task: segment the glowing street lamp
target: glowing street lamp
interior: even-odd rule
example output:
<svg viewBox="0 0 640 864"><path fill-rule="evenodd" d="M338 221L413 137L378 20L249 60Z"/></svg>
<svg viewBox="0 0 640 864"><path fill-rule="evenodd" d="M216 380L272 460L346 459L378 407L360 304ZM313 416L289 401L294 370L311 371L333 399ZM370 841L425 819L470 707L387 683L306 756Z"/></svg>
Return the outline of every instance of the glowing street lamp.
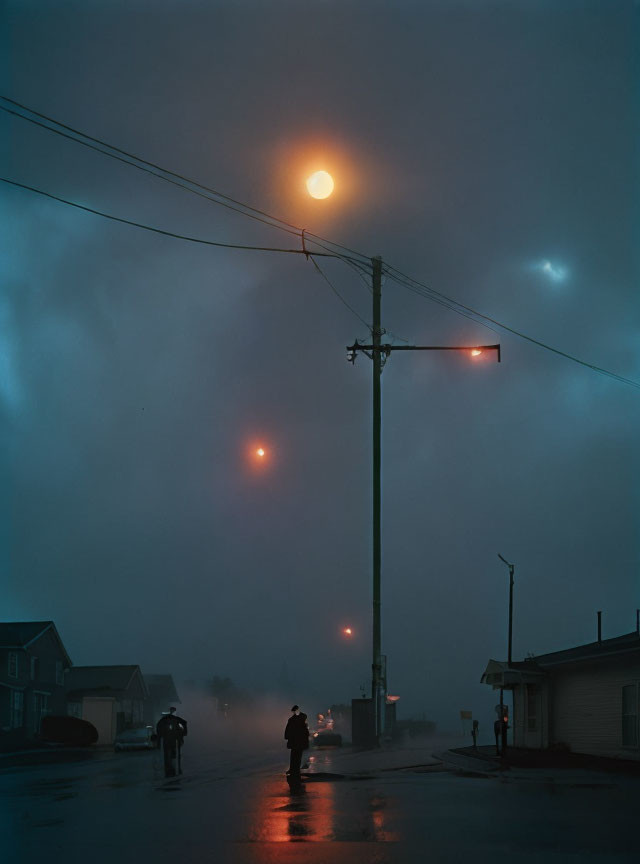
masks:
<svg viewBox="0 0 640 864"><path fill-rule="evenodd" d="M311 197L318 199L326 199L331 195L334 189L334 182L332 177L327 171L319 170L309 176L306 182L307 189Z"/></svg>

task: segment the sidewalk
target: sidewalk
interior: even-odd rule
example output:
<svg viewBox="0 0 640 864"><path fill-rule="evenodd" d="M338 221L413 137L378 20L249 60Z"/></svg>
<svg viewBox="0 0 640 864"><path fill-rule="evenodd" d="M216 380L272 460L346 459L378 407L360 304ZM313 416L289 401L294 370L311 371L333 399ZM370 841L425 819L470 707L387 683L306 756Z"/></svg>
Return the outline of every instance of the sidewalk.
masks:
<svg viewBox="0 0 640 864"><path fill-rule="evenodd" d="M504 771L517 772L518 776L528 776L533 777L543 773L552 776L572 775L576 772L583 774L587 772L599 774L614 775L640 776L640 762L566 752L559 752L544 750L531 750L510 747L504 757L496 755L494 745L456 748L436 755L447 764L460 770L488 774Z"/></svg>
<svg viewBox="0 0 640 864"><path fill-rule="evenodd" d="M311 749L306 755L309 766L304 773L311 777L315 775L332 775L350 777L363 777L377 775L384 772L407 770L424 772L449 770L438 756L433 754L434 744L404 747L359 750L348 747L340 748L327 748Z"/></svg>
<svg viewBox="0 0 640 864"><path fill-rule="evenodd" d="M22 750L5 753L0 753L0 771L17 767L27 767L78 762L113 758L114 752L111 747L77 747L54 746L50 747L44 747L28 750Z"/></svg>
<svg viewBox="0 0 640 864"><path fill-rule="evenodd" d="M640 763L580 754L525 750L509 748L506 757L496 756L495 746L457 747L458 741L442 741L407 747L356 750L352 748L322 748L309 751L307 757L308 765L303 774L310 779L364 778L394 771L409 771L419 773L454 771L472 775L497 776L505 773L514 780L551 780L555 782L585 782L589 776L595 782L607 782L614 775L640 776Z"/></svg>

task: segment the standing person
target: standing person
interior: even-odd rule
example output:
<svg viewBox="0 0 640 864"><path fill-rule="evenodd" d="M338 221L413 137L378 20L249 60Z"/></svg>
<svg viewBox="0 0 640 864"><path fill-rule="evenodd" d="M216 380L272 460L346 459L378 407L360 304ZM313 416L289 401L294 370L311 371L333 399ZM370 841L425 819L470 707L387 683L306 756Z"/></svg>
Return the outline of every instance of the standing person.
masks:
<svg viewBox="0 0 640 864"><path fill-rule="evenodd" d="M479 720L473 720L471 735L472 735L474 749L477 749L477 742L479 727Z"/></svg>
<svg viewBox="0 0 640 864"><path fill-rule="evenodd" d="M284 737L287 741L287 748L291 750L290 757L290 768L288 772L289 779L296 782L301 782L300 769L303 751L309 747L309 730L307 724L307 715L299 710L299 705L294 705L291 710L293 712L286 725Z"/></svg>
<svg viewBox="0 0 640 864"><path fill-rule="evenodd" d="M494 721L494 729L496 752L496 756L499 756L500 754L499 744L501 735L502 727L502 722L500 718L499 718Z"/></svg>
<svg viewBox="0 0 640 864"><path fill-rule="evenodd" d="M177 753L179 754L184 738L187 734L187 721L180 717L176 713L176 708L172 706L169 710L169 713L162 716L156 725L157 743L158 749L162 744L164 753L164 760L165 776L175 776L176 772L174 765L174 761Z"/></svg>

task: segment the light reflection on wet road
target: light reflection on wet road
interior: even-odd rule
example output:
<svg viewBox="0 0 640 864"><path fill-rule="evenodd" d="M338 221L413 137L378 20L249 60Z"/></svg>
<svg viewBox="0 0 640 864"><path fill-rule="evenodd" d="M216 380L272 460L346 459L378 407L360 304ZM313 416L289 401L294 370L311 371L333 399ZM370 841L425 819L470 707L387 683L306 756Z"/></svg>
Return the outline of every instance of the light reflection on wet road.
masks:
<svg viewBox="0 0 640 864"><path fill-rule="evenodd" d="M389 826L388 799L374 790L371 781L310 781L305 783L301 791L284 789L281 776L261 780L255 791L255 816L248 824L245 840L252 842L338 841L343 842L390 842L400 838Z"/></svg>
<svg viewBox="0 0 640 864"><path fill-rule="evenodd" d="M3 840L2 864L75 864L124 864L144 862L263 864L361 864L410 864L427 861L492 862L508 854L509 862L591 862L620 864L637 860L637 845L633 836L640 780L616 777L609 783L558 784L550 778L527 783L503 778L464 777L447 773L422 774L389 772L377 777L309 778L302 791L290 790L284 777L281 752L253 755L224 752L197 767L186 757L184 776L164 780L160 753L126 754L89 762L17 769L0 773L0 829Z"/></svg>

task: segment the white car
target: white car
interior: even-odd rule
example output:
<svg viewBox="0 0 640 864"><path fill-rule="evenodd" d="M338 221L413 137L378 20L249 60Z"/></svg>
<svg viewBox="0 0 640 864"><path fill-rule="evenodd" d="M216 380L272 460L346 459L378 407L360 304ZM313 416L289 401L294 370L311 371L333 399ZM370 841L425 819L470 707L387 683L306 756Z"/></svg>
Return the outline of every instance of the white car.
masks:
<svg viewBox="0 0 640 864"><path fill-rule="evenodd" d="M124 730L117 735L114 742L114 749L118 751L132 749L152 749L156 747L153 727L148 726L144 727Z"/></svg>

